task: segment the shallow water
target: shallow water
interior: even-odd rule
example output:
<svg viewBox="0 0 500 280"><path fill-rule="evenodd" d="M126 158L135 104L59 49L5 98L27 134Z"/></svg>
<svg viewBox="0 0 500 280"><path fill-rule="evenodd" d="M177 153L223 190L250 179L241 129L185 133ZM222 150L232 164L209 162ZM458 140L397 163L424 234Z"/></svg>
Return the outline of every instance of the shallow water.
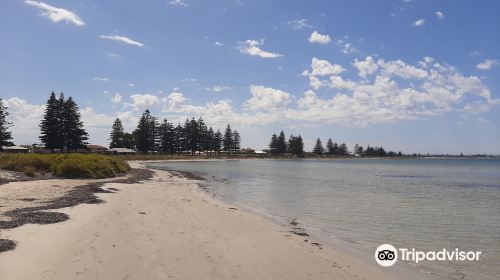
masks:
<svg viewBox="0 0 500 280"><path fill-rule="evenodd" d="M435 271L440 275L460 279L496 279L500 272L500 159L430 159L408 160L355 159L351 160L234 160L226 161L166 162L149 164L153 167L194 172L208 179L205 184L210 192L229 202L240 205L282 221L295 218L307 228L320 232L322 236L346 241L372 254L377 246L384 243L389 243L397 247L415 248L422 251L460 248L467 251L482 251L481 258L476 262L459 261L451 262L424 261L420 266Z"/></svg>

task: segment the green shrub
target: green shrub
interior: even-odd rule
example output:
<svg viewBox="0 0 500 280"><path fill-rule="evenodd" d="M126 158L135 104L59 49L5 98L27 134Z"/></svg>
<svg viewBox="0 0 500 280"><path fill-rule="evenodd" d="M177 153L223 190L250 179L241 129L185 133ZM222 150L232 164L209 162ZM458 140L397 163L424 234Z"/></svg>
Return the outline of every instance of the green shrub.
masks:
<svg viewBox="0 0 500 280"><path fill-rule="evenodd" d="M25 175L30 177L34 177L35 176L35 172L36 172L34 168L30 166L27 166L24 170Z"/></svg>
<svg viewBox="0 0 500 280"><path fill-rule="evenodd" d="M81 154L74 153L70 154L6 154L0 155L0 169L23 172L29 171L32 173L38 172L43 174L51 172L54 176L68 178L102 178L113 177L119 174L126 173L130 168L128 164L122 159L110 156L90 154Z"/></svg>

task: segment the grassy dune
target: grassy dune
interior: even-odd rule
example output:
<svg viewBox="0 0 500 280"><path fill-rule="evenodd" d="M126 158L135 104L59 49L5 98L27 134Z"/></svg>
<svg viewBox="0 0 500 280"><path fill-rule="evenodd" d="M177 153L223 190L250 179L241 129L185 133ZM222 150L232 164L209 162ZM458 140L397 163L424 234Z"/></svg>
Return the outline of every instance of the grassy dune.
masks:
<svg viewBox="0 0 500 280"><path fill-rule="evenodd" d="M125 173L131 168L123 159L109 156L90 154L83 154L73 153L71 154L0 154L0 169L23 172L29 176L33 176L37 173L44 174L51 173L53 176L67 178L104 178L113 177L119 174Z"/></svg>

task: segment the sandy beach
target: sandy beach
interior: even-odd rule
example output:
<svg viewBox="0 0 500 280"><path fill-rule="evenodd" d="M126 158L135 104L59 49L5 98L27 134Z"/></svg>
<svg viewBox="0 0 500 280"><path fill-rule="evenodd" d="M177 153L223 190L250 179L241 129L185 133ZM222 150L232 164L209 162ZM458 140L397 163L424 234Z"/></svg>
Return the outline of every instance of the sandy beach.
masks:
<svg viewBox="0 0 500 280"><path fill-rule="evenodd" d="M153 178L144 182L104 183L101 188L114 192L96 194L106 203L94 204L84 204L50 211L67 214L70 220L47 225L29 224L10 229L0 229L0 238L14 240L18 246L13 250L0 253L0 273L2 280L19 279L276 279L426 279L428 275L400 267L394 267L389 270L377 266L374 260L360 258L343 250L325 246L312 237L293 234L293 225L278 225L266 219L215 199L199 188L198 181L171 172L155 170ZM15 207L27 207L29 203L41 204L91 180L44 180L38 181L8 183L0 187L0 219L5 221L9 218L2 214ZM130 163L135 168L143 168L139 163Z"/></svg>

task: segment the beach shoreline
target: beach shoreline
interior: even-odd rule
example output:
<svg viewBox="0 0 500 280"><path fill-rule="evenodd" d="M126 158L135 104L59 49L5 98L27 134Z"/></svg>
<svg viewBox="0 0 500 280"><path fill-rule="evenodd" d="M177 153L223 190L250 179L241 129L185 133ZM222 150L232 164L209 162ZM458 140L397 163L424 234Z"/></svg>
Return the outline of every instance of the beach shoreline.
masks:
<svg viewBox="0 0 500 280"><path fill-rule="evenodd" d="M146 181L129 184L117 182L104 182L102 188L117 190L112 193L100 193L95 195L107 202L95 205L81 204L73 207L54 210L69 216L70 220L50 225L38 225L30 224L7 230L0 230L1 236L16 241L18 246L15 250L0 253L0 270L4 279L57 279L80 278L114 279L128 277L132 279L235 279L253 279L257 278L271 279L428 279L430 275L395 266L389 270L378 267L374 261L360 259L337 248L315 244L319 242L312 236L304 236L291 233L293 226L273 223L265 218L213 197L199 187L199 181L166 171L154 170L154 177ZM141 168L139 163L131 162L132 167Z"/></svg>

